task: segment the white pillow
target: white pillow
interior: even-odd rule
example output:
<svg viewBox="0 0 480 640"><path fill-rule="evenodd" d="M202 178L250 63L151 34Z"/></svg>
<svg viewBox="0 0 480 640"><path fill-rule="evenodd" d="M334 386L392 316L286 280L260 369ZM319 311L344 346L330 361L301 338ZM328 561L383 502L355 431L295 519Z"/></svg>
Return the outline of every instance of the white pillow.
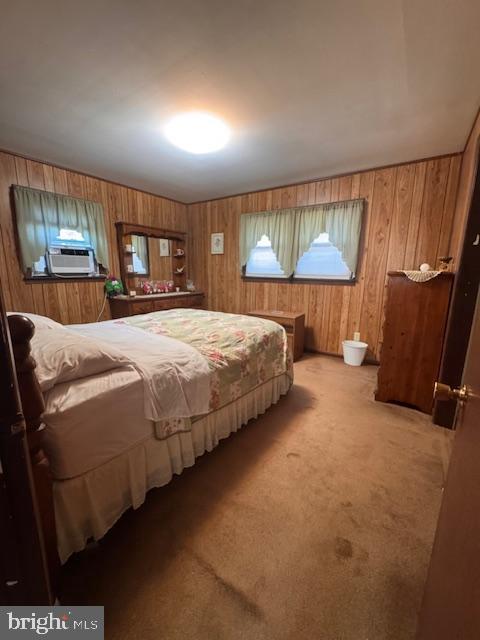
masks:
<svg viewBox="0 0 480 640"><path fill-rule="evenodd" d="M20 315L25 316L32 321L36 329L48 329L63 328L63 325L57 322L50 318L43 316L35 314L18 311L19 312L7 312L7 316L14 315Z"/></svg>
<svg viewBox="0 0 480 640"><path fill-rule="evenodd" d="M33 356L37 363L36 374L42 391L46 392L57 384L98 374L133 363L120 352L97 341L69 330L61 325L39 327L38 324L31 343Z"/></svg>

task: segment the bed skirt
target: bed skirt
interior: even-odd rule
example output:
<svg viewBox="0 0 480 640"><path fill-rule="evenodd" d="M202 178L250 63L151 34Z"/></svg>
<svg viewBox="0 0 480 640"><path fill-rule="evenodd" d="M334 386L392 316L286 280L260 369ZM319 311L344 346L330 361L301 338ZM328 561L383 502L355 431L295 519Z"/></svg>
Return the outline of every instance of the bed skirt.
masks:
<svg viewBox="0 0 480 640"><path fill-rule="evenodd" d="M283 395L287 393L292 383L288 374L283 374L267 382L230 404L192 423L191 431L175 434L164 440L158 440L154 434L125 452L99 467L72 479L55 481L53 485L59 555L63 564L72 553L83 550L90 539L100 540L129 507L137 508L143 503L149 489L167 484L175 474L180 474L184 468L193 466L197 457L217 446L220 441L239 429L251 419L263 413Z"/></svg>

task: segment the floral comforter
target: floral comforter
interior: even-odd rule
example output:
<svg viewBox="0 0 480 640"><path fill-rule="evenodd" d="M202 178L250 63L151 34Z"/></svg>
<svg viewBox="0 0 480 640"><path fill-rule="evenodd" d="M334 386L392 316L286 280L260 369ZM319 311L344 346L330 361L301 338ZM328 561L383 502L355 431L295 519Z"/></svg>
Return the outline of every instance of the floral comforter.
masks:
<svg viewBox="0 0 480 640"><path fill-rule="evenodd" d="M210 411L215 410L242 396L267 380L288 372L293 380L293 369L284 328L274 322L256 317L192 309L174 309L129 317L116 322L124 322L151 333L163 335L182 341L197 349L207 360L212 374L210 390Z"/></svg>

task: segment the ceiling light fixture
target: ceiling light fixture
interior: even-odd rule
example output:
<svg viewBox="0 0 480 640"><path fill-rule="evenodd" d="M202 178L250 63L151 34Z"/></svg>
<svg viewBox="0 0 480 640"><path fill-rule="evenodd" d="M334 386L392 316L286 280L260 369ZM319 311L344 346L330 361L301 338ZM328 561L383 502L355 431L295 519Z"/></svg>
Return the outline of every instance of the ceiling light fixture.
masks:
<svg viewBox="0 0 480 640"><path fill-rule="evenodd" d="M168 140L176 146L186 151L196 154L205 154L220 150L226 145L230 137L230 129L222 120L208 113L202 112L188 112L173 117L167 124L165 128L165 134Z"/></svg>

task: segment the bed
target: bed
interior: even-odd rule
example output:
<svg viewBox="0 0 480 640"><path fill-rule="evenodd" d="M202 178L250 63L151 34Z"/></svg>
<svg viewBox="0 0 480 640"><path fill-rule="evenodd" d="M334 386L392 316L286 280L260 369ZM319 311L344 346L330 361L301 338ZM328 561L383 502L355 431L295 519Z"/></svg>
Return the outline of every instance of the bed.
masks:
<svg viewBox="0 0 480 640"><path fill-rule="evenodd" d="M37 375L45 400L43 445L54 478L53 489L58 549L61 562L65 562L72 553L83 549L89 539L99 540L127 509L142 504L149 489L164 485L206 451L211 451L220 441L266 410L288 391L293 381L292 364L284 329L274 322L254 317L192 309L174 309L99 323L63 326L47 318L25 313L35 325L35 334L31 342L32 353L37 363Z"/></svg>

